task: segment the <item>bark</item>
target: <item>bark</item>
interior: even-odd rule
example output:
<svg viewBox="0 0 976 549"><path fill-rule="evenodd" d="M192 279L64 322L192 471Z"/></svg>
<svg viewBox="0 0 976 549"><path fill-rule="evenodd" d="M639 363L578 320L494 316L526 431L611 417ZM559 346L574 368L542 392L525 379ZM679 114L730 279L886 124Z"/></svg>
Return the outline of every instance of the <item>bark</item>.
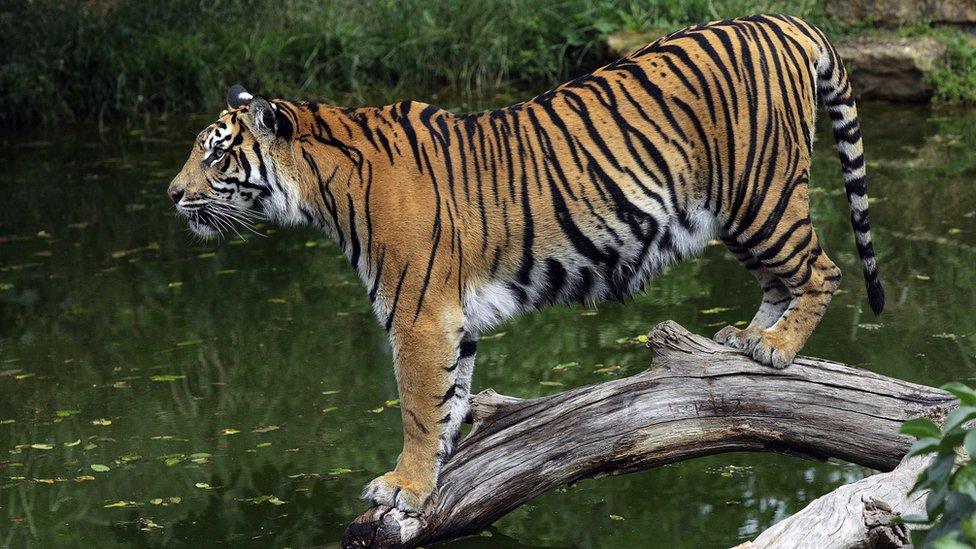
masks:
<svg viewBox="0 0 976 549"><path fill-rule="evenodd" d="M435 496L421 515L410 515L381 506L369 510L352 523L343 537L343 547L390 547L426 545L476 533L546 489L588 477L635 472L695 457L730 451L773 451L814 459L837 458L887 472L897 467L913 440L897 433L902 422L913 417L942 415L956 403L947 392L820 359L799 356L789 368L777 370L758 364L740 352L715 343L668 320L649 333L649 345L656 354L649 369L638 374L535 399L517 399L486 390L472 398L473 428L443 468Z"/></svg>
<svg viewBox="0 0 976 549"><path fill-rule="evenodd" d="M920 456L906 459L892 471L874 475L841 487L815 500L799 512L781 521L762 533L754 541L741 544L735 549L760 549L784 547L817 549L825 547L862 548L879 548L906 547L911 545L908 527L893 520L898 515L925 515L925 500L927 493L908 494L918 475L932 461L932 456Z"/></svg>

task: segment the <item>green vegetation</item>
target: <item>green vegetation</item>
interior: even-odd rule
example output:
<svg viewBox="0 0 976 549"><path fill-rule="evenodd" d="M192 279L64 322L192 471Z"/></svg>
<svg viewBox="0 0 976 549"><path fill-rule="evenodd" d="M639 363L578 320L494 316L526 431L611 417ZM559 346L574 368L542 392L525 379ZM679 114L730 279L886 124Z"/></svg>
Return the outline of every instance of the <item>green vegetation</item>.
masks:
<svg viewBox="0 0 976 549"><path fill-rule="evenodd" d="M692 23L760 12L790 13L816 23L832 35L874 32L870 25L844 25L827 17L823 0L555 0L547 3L530 0L238 0L147 2L128 0L11 0L0 12L0 45L6 56L0 67L0 127L139 118L145 115L213 111L221 106L228 85L238 82L275 96L326 100L340 104L380 103L408 97L443 98L464 106L480 106L486 98L507 98L508 90L541 90L605 63L604 37L617 31L678 28ZM976 102L976 50L961 32L933 31L920 22L913 32L934 33L950 45L947 67L932 75L942 102Z"/></svg>
<svg viewBox="0 0 976 549"><path fill-rule="evenodd" d="M976 104L976 46L970 37L960 32L946 34L940 37L947 44L946 65L934 71L930 76L932 82L936 89L936 100L943 103L955 103Z"/></svg>
<svg viewBox="0 0 976 549"><path fill-rule="evenodd" d="M900 432L914 436L918 439L908 456L935 454L932 462L920 475L912 491L929 490L926 500L926 516L905 516L904 521L923 525L912 532L913 544L919 547L935 547L943 549L962 549L976 546L976 429L967 429L964 425L976 418L976 391L966 385L955 382L941 387L959 398L960 406L948 414L941 429L929 418L918 418L905 422ZM960 448L965 449L965 456L959 453Z"/></svg>
<svg viewBox="0 0 976 549"><path fill-rule="evenodd" d="M350 104L441 93L464 96L496 94L510 85L539 90L601 64L600 38L615 31L656 27L677 28L689 23L756 12L782 11L822 22L820 2L809 0L766 1L758 0L668 0L659 2L576 0L461 0L438 2L427 0L241 0L146 2L118 0L15 0L0 12L0 45L6 56L0 68L0 127L37 123L58 124L77 119L133 118L152 113L189 112L219 108L229 85L239 81L257 90L284 97L312 97Z"/></svg>

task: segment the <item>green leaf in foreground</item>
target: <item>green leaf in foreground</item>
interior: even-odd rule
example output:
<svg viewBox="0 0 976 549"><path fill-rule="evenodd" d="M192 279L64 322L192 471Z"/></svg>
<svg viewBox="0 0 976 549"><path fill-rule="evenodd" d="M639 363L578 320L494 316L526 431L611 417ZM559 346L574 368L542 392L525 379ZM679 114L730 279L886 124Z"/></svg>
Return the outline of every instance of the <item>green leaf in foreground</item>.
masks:
<svg viewBox="0 0 976 549"><path fill-rule="evenodd" d="M941 431L937 425L928 418L919 417L907 421L903 423L899 431L900 433L909 435L917 438L930 437L940 437Z"/></svg>

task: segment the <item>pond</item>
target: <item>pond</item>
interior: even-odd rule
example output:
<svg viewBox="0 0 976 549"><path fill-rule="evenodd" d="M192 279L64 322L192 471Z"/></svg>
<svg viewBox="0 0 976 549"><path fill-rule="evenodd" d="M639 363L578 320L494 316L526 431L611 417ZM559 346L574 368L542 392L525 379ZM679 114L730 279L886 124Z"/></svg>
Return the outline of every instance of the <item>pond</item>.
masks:
<svg viewBox="0 0 976 549"><path fill-rule="evenodd" d="M358 497L362 484L391 467L400 449L400 422L389 348L357 278L336 247L312 229L264 229L268 237L202 243L191 238L164 196L165 185L183 164L190 142L206 119L149 120L147 130L98 132L94 127L0 134L3 208L0 218L0 546L334 546L346 523L365 509ZM889 297L886 313L876 319L868 308L832 141L821 121L812 184L813 216L827 250L847 275L825 318L803 352L928 385L973 378L976 361L976 188L976 112L866 104L861 109L868 161L875 241ZM455 547L723 547L743 542L827 491L872 472L843 462L818 463L772 454L723 454L625 476L585 481L544 494L503 519L481 536L455 543ZM708 336L726 324L749 320L759 301L758 285L721 245L711 245L700 259L678 264L628 304L604 304L595 309L561 307L511 320L483 339L473 386L527 398L635 373L647 367L652 355L632 340L667 318Z"/></svg>

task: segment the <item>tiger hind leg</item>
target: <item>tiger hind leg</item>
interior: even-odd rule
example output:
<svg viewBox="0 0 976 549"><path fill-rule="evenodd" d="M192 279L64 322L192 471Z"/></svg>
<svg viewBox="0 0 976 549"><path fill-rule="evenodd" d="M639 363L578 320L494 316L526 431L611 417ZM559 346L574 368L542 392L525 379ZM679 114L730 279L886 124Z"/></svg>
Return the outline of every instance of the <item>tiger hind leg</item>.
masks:
<svg viewBox="0 0 976 549"><path fill-rule="evenodd" d="M794 184L791 197L781 210L773 230L758 228L751 234L740 234L736 242L747 250L769 276L778 278L790 296L788 305L770 326L761 326L775 311L774 307L779 303L779 290L774 284L764 285L771 292L764 292L764 305L757 314L758 322L736 333L730 344L750 354L758 362L777 368L784 368L790 364L820 322L841 280L841 271L827 256L823 250L809 218L805 180ZM767 294L770 298L769 306L765 305Z"/></svg>
<svg viewBox="0 0 976 549"><path fill-rule="evenodd" d="M786 310L792 298L788 289L777 276L767 269L754 257L750 251L739 244L732 238L723 236L722 240L733 254L755 277L759 283L763 293L762 300L758 309L746 329L761 330L771 327L782 315ZM730 325L724 327L715 334L714 338L716 342L738 348L744 348L744 330Z"/></svg>

